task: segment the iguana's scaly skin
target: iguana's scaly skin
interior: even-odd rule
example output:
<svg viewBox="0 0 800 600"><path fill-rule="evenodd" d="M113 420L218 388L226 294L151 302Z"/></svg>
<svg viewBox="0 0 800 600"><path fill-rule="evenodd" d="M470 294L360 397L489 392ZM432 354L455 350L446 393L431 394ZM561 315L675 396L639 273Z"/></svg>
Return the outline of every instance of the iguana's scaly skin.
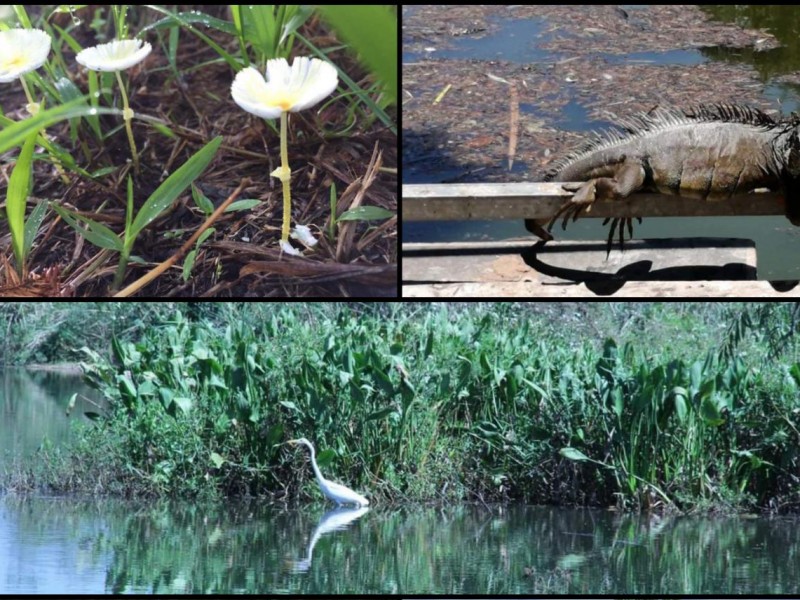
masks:
<svg viewBox="0 0 800 600"><path fill-rule="evenodd" d="M786 216L795 225L800 225L800 117L794 116L777 122L760 110L738 105L702 105L685 110L659 109L623 120L619 129L595 136L578 149L552 165L542 181L585 182L563 188L576 193L559 210L550 222L549 230L555 220L563 216L563 227L571 216L575 219L596 201L623 199L636 191L648 191L712 201L723 201L735 195L761 188L784 192L786 201ZM545 239L553 238L542 226L548 221L528 219L525 228ZM623 220L632 234L631 219L613 219L609 243L618 224L622 244Z"/></svg>

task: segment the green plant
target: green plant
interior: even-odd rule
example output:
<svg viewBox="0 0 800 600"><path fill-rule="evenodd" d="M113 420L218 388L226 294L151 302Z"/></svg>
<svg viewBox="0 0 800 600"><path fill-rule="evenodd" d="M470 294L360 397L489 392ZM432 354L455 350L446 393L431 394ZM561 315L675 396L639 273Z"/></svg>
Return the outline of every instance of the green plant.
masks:
<svg viewBox="0 0 800 600"><path fill-rule="evenodd" d="M112 287L116 291L124 278L126 267L136 240L142 231L160 216L172 203L205 169L215 156L222 141L222 137L218 137L207 144L171 175L155 190L134 217L134 196L131 178L128 179L128 196L125 231L121 238L106 226L87 217L74 213L55 204L51 204L52 208L71 226L88 241L102 248L120 252L120 261Z"/></svg>
<svg viewBox="0 0 800 600"><path fill-rule="evenodd" d="M384 85L387 92L386 104L395 103L397 96L397 46L393 41L397 36L397 20L396 7L381 5L318 5L318 9L326 20L337 30L343 39L347 41Z"/></svg>
<svg viewBox="0 0 800 600"><path fill-rule="evenodd" d="M256 63L264 65L268 59L280 58L289 59L296 32L312 13L311 7L300 5L231 5L231 12L240 46L240 51L246 67L251 63L247 49L248 41L256 54Z"/></svg>

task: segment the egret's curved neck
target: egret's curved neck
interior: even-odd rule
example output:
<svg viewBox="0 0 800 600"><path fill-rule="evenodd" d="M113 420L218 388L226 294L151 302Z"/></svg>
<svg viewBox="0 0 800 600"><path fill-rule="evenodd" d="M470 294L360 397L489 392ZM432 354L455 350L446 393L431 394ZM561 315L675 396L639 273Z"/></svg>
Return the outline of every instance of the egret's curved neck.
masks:
<svg viewBox="0 0 800 600"><path fill-rule="evenodd" d="M307 446L311 453L311 461L313 470L318 481L321 485L325 481L317 465L315 458L315 451L312 445L308 444Z"/></svg>

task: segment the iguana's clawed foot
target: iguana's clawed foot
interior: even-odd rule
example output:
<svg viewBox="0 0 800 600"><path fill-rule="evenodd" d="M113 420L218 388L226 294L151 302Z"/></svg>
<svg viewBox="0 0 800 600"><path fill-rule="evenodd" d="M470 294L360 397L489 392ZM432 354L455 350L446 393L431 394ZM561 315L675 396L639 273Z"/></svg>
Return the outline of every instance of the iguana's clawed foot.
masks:
<svg viewBox="0 0 800 600"><path fill-rule="evenodd" d="M618 226L619 236L619 246L621 251L623 249L624 239L624 228L626 225L628 232L628 240L632 239L632 218L613 218L609 217L603 221L603 225L606 225L611 220L611 226L607 240L607 258L610 253L613 241L615 231ZM641 217L635 217L641 225L642 220Z"/></svg>
<svg viewBox="0 0 800 600"><path fill-rule="evenodd" d="M566 229L567 223L571 216L573 223L582 212L590 210L592 205L596 199L596 190L594 181L590 181L579 186L575 194L560 207L553 217L548 225L548 230L552 229L553 224L563 215L562 229ZM564 185L563 188L568 191L575 191L574 186Z"/></svg>
<svg viewBox="0 0 800 600"><path fill-rule="evenodd" d="M574 195L561 206L549 222L547 229L551 230L554 223L563 216L562 227L565 231L567 223L571 218L573 222L584 212L588 212L596 199L596 183L594 179L580 184L565 184L561 187L567 191L575 191ZM609 255L613 242L615 234L618 230L620 250L623 248L625 238L624 234L626 227L628 232L628 240L632 239L633 227L633 218L612 217L603 220L603 226L611 221L611 226L607 240L608 251ZM637 221L642 222L641 217L636 217ZM528 230L536 232L528 225Z"/></svg>

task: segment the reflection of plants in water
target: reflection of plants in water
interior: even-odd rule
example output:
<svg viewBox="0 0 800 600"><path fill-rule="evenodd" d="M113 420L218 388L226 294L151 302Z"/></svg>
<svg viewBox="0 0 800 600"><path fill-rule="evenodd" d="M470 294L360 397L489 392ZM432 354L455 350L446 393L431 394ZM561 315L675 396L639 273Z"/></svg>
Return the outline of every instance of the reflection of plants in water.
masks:
<svg viewBox="0 0 800 600"><path fill-rule="evenodd" d="M538 572L534 567L527 567L523 570L525 577L530 577L531 583L530 593L540 594L544 593L557 594L565 594L569 592L572 575L570 570L557 567L551 570Z"/></svg>

